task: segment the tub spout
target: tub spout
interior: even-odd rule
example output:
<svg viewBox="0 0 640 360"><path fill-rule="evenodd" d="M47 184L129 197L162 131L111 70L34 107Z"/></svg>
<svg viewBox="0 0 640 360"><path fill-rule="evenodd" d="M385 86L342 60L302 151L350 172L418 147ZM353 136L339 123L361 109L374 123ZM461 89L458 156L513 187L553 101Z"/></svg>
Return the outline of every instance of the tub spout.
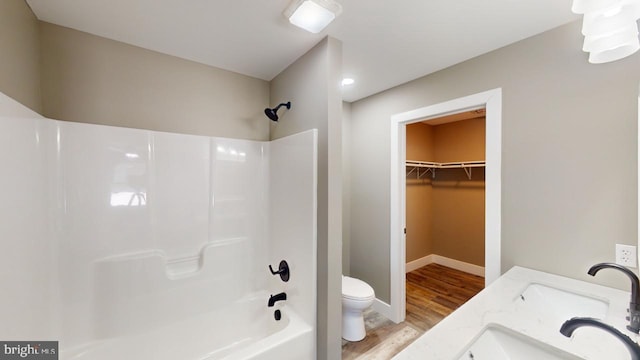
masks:
<svg viewBox="0 0 640 360"><path fill-rule="evenodd" d="M287 299L286 293L283 292L275 295L271 295L268 301L268 307L273 307L277 301L283 301Z"/></svg>

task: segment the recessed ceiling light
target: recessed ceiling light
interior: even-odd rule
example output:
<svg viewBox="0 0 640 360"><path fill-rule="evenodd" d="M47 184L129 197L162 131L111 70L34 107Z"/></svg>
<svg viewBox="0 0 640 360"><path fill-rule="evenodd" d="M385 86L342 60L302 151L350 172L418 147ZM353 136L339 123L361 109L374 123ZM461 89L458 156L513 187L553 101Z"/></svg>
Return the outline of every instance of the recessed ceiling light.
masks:
<svg viewBox="0 0 640 360"><path fill-rule="evenodd" d="M342 81L342 86L344 86L351 85L355 83L355 80L351 78L344 78Z"/></svg>
<svg viewBox="0 0 640 360"><path fill-rule="evenodd" d="M317 33L321 31L341 13L342 9L341 5L332 0L294 0L284 12L284 14L292 24L313 33Z"/></svg>

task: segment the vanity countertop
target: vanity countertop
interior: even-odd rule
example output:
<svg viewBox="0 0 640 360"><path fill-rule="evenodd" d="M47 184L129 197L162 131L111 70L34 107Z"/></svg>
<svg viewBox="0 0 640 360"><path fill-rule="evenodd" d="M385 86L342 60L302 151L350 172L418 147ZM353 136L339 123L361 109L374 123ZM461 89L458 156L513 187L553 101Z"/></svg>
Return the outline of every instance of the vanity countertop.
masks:
<svg viewBox="0 0 640 360"><path fill-rule="evenodd" d="M487 326L495 324L528 336L544 343L586 359L630 360L629 352L618 339L602 330L590 327L583 327L576 330L570 339L559 333L560 327L565 320L555 319L547 314L528 311L522 307L520 297L530 284L539 284L592 298L601 300L609 304L603 322L613 326L638 343L639 336L626 329L626 318L631 293L616 289L516 266L507 272L485 289L408 346L393 359L402 360L448 360L457 359L463 355L466 348Z"/></svg>

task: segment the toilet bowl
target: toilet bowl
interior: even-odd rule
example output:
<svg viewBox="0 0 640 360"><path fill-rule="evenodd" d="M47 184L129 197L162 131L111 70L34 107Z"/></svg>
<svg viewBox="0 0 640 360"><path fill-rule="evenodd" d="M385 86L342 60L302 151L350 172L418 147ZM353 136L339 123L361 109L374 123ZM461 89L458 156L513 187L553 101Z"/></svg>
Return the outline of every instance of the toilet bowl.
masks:
<svg viewBox="0 0 640 360"><path fill-rule="evenodd" d="M342 338L348 341L358 341L363 340L366 334L363 315L363 311L372 305L375 295L373 288L362 280L344 276L342 278Z"/></svg>

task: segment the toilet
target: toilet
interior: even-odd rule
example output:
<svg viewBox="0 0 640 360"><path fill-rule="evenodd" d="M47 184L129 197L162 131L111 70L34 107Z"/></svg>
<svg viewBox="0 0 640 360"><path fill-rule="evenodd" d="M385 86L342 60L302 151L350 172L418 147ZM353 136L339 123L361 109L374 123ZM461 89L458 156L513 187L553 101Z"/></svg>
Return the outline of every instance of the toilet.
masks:
<svg viewBox="0 0 640 360"><path fill-rule="evenodd" d="M375 298L375 294L373 288L363 281L355 278L348 277L343 275L342 278L342 338L348 341L358 341L363 340L366 334L363 315L363 311L371 306Z"/></svg>

